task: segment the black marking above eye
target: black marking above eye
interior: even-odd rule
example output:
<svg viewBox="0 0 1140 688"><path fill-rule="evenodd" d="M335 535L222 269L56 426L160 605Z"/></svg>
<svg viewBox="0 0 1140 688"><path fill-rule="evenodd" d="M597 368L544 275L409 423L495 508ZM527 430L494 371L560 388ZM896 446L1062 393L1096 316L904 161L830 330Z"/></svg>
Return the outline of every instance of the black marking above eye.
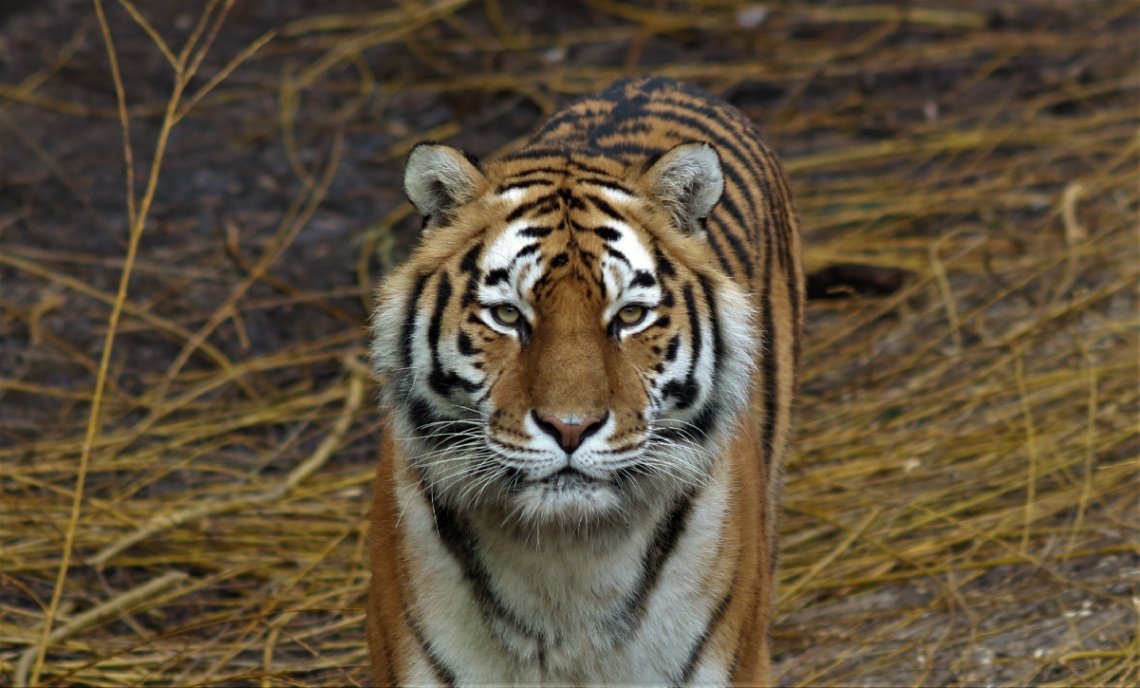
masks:
<svg viewBox="0 0 1140 688"><path fill-rule="evenodd" d="M499 268L491 271L488 273L484 282L485 286L490 287L505 281L509 278L509 273L507 269L503 268Z"/></svg>
<svg viewBox="0 0 1140 688"><path fill-rule="evenodd" d="M516 259L524 257L530 255L539 251L540 245L536 242L523 247L515 256Z"/></svg>
<svg viewBox="0 0 1140 688"><path fill-rule="evenodd" d="M563 252L553 257L550 262L550 267L555 268L564 266L569 263L569 258L567 253Z"/></svg>
<svg viewBox="0 0 1140 688"><path fill-rule="evenodd" d="M646 271L638 270L631 281L631 286L636 287L651 287L655 285L656 281L652 274Z"/></svg>
<svg viewBox="0 0 1140 688"><path fill-rule="evenodd" d="M549 235L553 231L553 227L547 226L531 226L518 231L519 236L531 238L541 238Z"/></svg>
<svg viewBox="0 0 1140 688"><path fill-rule="evenodd" d="M594 229L594 233L605 241L609 242L618 241L621 237L621 233L615 229L607 226L602 226Z"/></svg>

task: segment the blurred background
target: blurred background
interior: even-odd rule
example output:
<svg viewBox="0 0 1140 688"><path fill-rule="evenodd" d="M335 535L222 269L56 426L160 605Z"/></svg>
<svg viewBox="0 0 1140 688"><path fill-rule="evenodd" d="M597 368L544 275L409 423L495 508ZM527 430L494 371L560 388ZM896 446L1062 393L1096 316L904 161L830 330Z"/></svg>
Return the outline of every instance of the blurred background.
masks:
<svg viewBox="0 0 1140 688"><path fill-rule="evenodd" d="M780 604L774 630L774 676L781 685L1134 685L1138 683L1140 376L1138 366L1140 3L1130 0L844 2L405 0L390 3L341 0L19 0L0 7L0 684L369 685L363 630L368 500L380 419L366 366L366 328L373 285L417 241L418 223L400 188L405 153L420 140L446 141L483 158L516 147L554 109L622 77L652 72L700 84L748 113L783 159L798 203L814 297L809 304L798 437L787 470Z"/></svg>

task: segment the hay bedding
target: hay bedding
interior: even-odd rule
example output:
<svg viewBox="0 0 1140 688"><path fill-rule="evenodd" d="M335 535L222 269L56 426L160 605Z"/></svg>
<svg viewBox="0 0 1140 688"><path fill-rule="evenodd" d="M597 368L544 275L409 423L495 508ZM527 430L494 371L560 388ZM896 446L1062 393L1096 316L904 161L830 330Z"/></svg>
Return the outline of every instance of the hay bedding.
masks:
<svg viewBox="0 0 1140 688"><path fill-rule="evenodd" d="M894 295L814 301L809 312L799 439L789 465L775 675L784 685L1134 685L1139 682L1138 415L1137 52L1140 10L1135 2L921 2L908 5L704 2L406 2L366 12L361 3L95 3L41 0L0 26L0 682L103 685L180 684L340 685L368 682L363 645L367 493L376 443L375 393L360 364L370 281L405 252L416 231L399 191L401 157L417 139L445 140L484 155L513 145L556 106L625 74L649 71L691 80L725 95L759 121L787 163L805 229L810 270L845 261L904 269L912 275ZM127 195L121 111L130 130L133 188Z"/></svg>

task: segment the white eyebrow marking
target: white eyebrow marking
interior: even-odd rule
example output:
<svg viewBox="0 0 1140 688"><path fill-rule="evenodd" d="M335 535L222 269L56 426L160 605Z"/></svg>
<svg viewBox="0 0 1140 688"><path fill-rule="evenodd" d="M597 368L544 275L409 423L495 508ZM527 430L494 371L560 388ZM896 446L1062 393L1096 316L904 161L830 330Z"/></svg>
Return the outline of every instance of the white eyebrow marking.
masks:
<svg viewBox="0 0 1140 688"><path fill-rule="evenodd" d="M594 183L589 181L582 182L593 186L597 186L601 191L601 193L609 199L621 203L629 203L636 200L636 196L615 187L607 185Z"/></svg>
<svg viewBox="0 0 1140 688"><path fill-rule="evenodd" d="M516 202L522 198L526 193L526 188L522 187L516 187L514 188L510 188L498 194L499 199L509 202Z"/></svg>

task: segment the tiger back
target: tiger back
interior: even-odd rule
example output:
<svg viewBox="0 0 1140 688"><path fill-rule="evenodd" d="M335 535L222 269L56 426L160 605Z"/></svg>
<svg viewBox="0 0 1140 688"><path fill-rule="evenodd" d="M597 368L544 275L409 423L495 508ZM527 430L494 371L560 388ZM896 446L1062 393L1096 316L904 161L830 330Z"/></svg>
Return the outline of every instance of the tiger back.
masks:
<svg viewBox="0 0 1140 688"><path fill-rule="evenodd" d="M622 81L553 115L522 149L480 166L447 145L421 144L409 156L404 187L425 222L424 236L408 261L389 275L378 288L371 349L387 412L372 508L368 642L375 678L382 684L669 684L766 684L769 670L769 628L775 585L777 512L782 464L791 427L803 301L799 238L788 185L776 160L744 114L704 92L661 77Z"/></svg>

